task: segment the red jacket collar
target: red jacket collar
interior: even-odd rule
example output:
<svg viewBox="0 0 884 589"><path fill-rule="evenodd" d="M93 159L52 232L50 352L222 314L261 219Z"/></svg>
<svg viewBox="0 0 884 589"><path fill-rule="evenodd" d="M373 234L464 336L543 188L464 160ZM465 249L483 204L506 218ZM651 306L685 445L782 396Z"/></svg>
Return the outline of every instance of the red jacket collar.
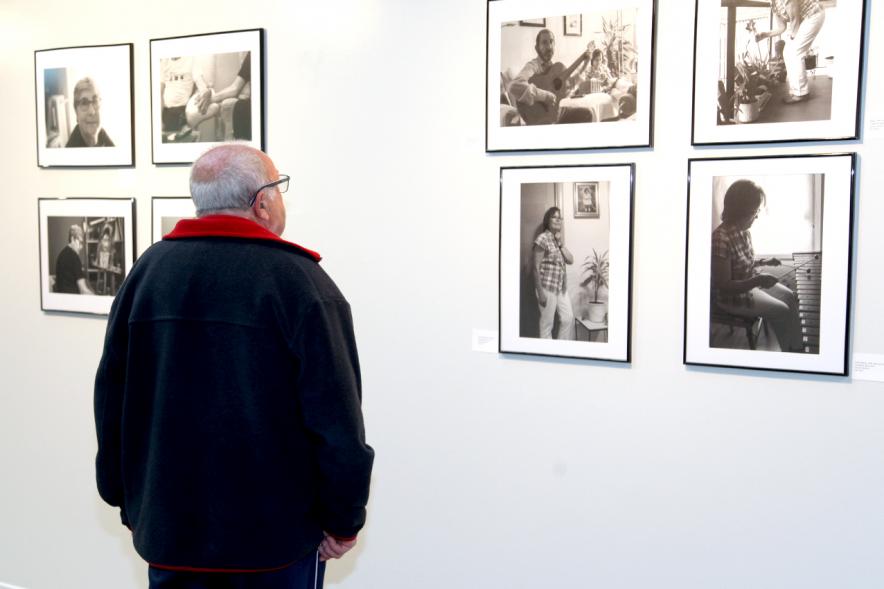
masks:
<svg viewBox="0 0 884 589"><path fill-rule="evenodd" d="M163 237L164 240L169 240L208 237L227 237L265 240L284 244L306 254L317 262L321 261L321 257L318 253L291 242L284 240L250 219L229 215L208 215L203 217L194 219L183 219L178 222L172 231Z"/></svg>

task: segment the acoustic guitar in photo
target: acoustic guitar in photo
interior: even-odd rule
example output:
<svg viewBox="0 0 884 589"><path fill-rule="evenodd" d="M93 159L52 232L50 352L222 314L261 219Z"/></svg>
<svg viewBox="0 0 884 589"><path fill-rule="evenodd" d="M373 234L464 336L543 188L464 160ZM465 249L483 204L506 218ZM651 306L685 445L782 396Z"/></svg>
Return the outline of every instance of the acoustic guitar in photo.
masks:
<svg viewBox="0 0 884 589"><path fill-rule="evenodd" d="M536 87L553 93L556 97L554 104L550 104L546 102L536 102L530 105L517 102L517 109L526 125L540 125L553 124L557 122L559 105L560 100L566 96L568 91L567 81L579 65L590 58L585 51L567 68L560 62L554 62L545 73L538 73L531 77L528 81Z"/></svg>

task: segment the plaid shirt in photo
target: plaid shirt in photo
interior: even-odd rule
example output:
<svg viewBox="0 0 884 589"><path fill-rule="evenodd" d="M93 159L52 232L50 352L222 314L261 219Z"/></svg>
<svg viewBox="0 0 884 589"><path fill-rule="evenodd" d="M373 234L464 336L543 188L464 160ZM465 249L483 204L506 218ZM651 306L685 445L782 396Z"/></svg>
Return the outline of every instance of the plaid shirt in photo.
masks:
<svg viewBox="0 0 884 589"><path fill-rule="evenodd" d="M804 19L817 13L822 10L819 4L818 0L792 0L798 2L801 19ZM786 21L790 20L786 6L789 0L773 0L772 7L774 11L782 20Z"/></svg>
<svg viewBox="0 0 884 589"><path fill-rule="evenodd" d="M712 236L711 254L713 258L721 258L730 260L731 270L731 280L746 280L755 275L754 266L754 260L755 256L750 233L744 230L740 230L722 223L713 231ZM751 306L753 299L751 291L742 293L723 293L714 287L711 292L713 303L721 303L739 306Z"/></svg>
<svg viewBox="0 0 884 589"><path fill-rule="evenodd" d="M534 242L536 247L543 251L543 257L540 264L540 285L546 290L557 293L565 291L565 261L560 249L552 233L547 230L540 234Z"/></svg>

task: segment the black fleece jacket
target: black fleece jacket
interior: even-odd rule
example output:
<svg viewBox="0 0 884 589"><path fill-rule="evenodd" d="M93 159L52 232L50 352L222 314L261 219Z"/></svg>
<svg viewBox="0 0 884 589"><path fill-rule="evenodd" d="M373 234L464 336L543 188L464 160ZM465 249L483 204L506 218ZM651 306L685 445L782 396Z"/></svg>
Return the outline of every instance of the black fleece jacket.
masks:
<svg viewBox="0 0 884 589"><path fill-rule="evenodd" d="M349 304L318 264L319 255L279 239L249 220L225 215L180 222L170 235L147 250L130 271L113 304L95 386L95 415L98 441L97 478L99 493L107 503L120 507L123 523L132 529L136 552L156 566L233 571L274 569L298 560L316 548L324 530L338 537L354 537L364 524L373 450L366 444L361 409L360 375Z"/></svg>

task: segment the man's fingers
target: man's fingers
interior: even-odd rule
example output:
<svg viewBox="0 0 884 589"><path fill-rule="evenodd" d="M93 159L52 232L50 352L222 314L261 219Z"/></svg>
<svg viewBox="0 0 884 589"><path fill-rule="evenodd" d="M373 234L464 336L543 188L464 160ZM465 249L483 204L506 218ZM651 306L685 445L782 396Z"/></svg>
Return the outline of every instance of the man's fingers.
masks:
<svg viewBox="0 0 884 589"><path fill-rule="evenodd" d="M320 555L328 559L335 558L339 558L347 552L356 544L356 540L348 541L339 541L330 536L326 536L322 541L319 547Z"/></svg>

